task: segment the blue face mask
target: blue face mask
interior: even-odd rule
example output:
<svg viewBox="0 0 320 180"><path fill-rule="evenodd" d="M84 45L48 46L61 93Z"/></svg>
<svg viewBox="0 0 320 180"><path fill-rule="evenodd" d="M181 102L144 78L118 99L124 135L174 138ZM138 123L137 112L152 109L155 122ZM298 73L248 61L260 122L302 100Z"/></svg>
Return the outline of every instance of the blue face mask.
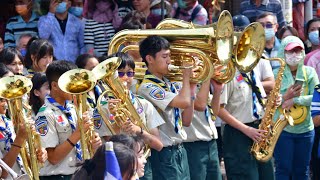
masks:
<svg viewBox="0 0 320 180"><path fill-rule="evenodd" d="M56 13L62 14L63 13L67 10L67 3L66 2L63 2L59 3L59 4L56 8Z"/></svg>
<svg viewBox="0 0 320 180"><path fill-rule="evenodd" d="M319 31L313 31L309 33L308 36L308 37L310 41L313 45L319 45L320 44L319 41Z"/></svg>
<svg viewBox="0 0 320 180"><path fill-rule="evenodd" d="M179 7L182 9L185 9L187 6L186 2L183 0L177 0L178 6Z"/></svg>
<svg viewBox="0 0 320 180"><path fill-rule="evenodd" d="M265 28L265 35L266 41L268 41L272 39L275 35L274 29L272 28Z"/></svg>
<svg viewBox="0 0 320 180"><path fill-rule="evenodd" d="M156 15L161 16L161 9L152 9L151 12L152 14ZM164 8L163 14L166 15L167 14L167 10L165 9Z"/></svg>
<svg viewBox="0 0 320 180"><path fill-rule="evenodd" d="M21 51L20 52L23 57L25 57L25 56L27 52L28 51L24 48L23 48L19 50Z"/></svg>
<svg viewBox="0 0 320 180"><path fill-rule="evenodd" d="M81 7L70 7L69 12L77 17L81 17L83 12L83 8Z"/></svg>

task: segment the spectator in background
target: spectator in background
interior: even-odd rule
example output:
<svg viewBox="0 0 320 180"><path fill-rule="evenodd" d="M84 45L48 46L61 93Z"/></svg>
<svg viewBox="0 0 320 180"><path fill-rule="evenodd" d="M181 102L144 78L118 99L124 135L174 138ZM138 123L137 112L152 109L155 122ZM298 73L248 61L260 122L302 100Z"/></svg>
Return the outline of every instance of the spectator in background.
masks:
<svg viewBox="0 0 320 180"><path fill-rule="evenodd" d="M207 9L202 8L204 7L198 3L198 0L177 0L177 2L173 4L173 9L171 13L172 17L190 22L192 22L195 24L202 25L206 25L208 22L208 14L206 10Z"/></svg>
<svg viewBox="0 0 320 180"><path fill-rule="evenodd" d="M10 48L6 48L1 52L0 57L0 62L6 65L10 71L17 75L19 75L23 74L23 70L24 66L23 62L23 58L20 52L15 48L9 47Z"/></svg>
<svg viewBox="0 0 320 180"><path fill-rule="evenodd" d="M27 45L29 41L32 37L32 35L30 34L22 34L19 38L18 42L17 43L17 48L20 52L23 57L24 58L26 54L27 50Z"/></svg>
<svg viewBox="0 0 320 180"><path fill-rule="evenodd" d="M265 50L264 54L269 58L277 57L278 49L280 45L280 41L279 40L275 35L278 29L278 27L277 18L275 14L268 12L267 12L263 14L259 15L256 21L260 23L264 28L265 32L265 36L266 40ZM270 62L273 70L274 69L280 67L280 64L277 62L272 61L274 62Z"/></svg>
<svg viewBox="0 0 320 180"><path fill-rule="evenodd" d="M150 12L150 8L151 0L132 0L133 6L136 11L141 12L147 17L149 16Z"/></svg>
<svg viewBox="0 0 320 180"><path fill-rule="evenodd" d="M49 86L46 75L45 73L35 73L31 80L33 85L31 91L30 90L30 95L29 104L31 105L32 109L33 116L35 116L38 112L41 107L44 103L45 99L45 96L49 94L50 92Z"/></svg>
<svg viewBox="0 0 320 180"><path fill-rule="evenodd" d="M118 13L119 17L123 18L129 13L133 10L132 3L132 1L131 0L127 1L129 0L117 0L116 2L118 5Z"/></svg>
<svg viewBox="0 0 320 180"><path fill-rule="evenodd" d="M70 13L79 18L82 19L83 15L82 17L83 13L83 4L84 6L83 0L72 0L72 3L70 8L69 9L69 13Z"/></svg>
<svg viewBox="0 0 320 180"><path fill-rule="evenodd" d="M15 0L15 6L16 12L20 15L10 18L8 21L5 32L4 43L5 47L16 47L16 44L19 38L22 34L30 34L33 36L38 36L38 22L39 18L37 14L33 12L32 11L33 4L32 0Z"/></svg>
<svg viewBox="0 0 320 180"><path fill-rule="evenodd" d="M147 22L152 26L150 27L155 28L162 19L161 12L162 12L161 5L161 0L152 0L150 7L150 13L148 17L147 18ZM169 18L170 16L171 9L171 5L168 1L164 1L164 8L163 10L164 18Z"/></svg>
<svg viewBox="0 0 320 180"><path fill-rule="evenodd" d="M85 51L84 44L84 33L83 24L80 19L67 12L71 5L71 0L63 0L60 4L58 0L50 0L50 9L47 15L41 17L39 21L38 29L40 38L47 39L53 46L54 51L54 55L57 59L61 60L65 60L73 62L75 61L77 57Z"/></svg>
<svg viewBox="0 0 320 180"><path fill-rule="evenodd" d="M285 22L282 9L282 6L279 0L242 0L241 4L240 5L240 14L242 14L248 17L250 21L251 22L255 22L257 18L258 17L267 12L269 12L273 13L276 17L278 21L280 28L285 25Z"/></svg>
<svg viewBox="0 0 320 180"><path fill-rule="evenodd" d="M221 8L220 3L225 3L225 1L223 0L214 0L216 1L210 0L204 0L203 5L203 6L206 10L208 13L208 24L209 24L213 23L217 21L220 13L221 13Z"/></svg>
<svg viewBox="0 0 320 180"><path fill-rule="evenodd" d="M297 36L297 37L299 36L298 32L294 27L288 26L283 26L280 30L278 34L278 38L281 40L288 36Z"/></svg>
<svg viewBox="0 0 320 180"><path fill-rule="evenodd" d="M305 51L309 51L306 53L308 53L304 61L304 64L308 64L308 61L310 58L312 56L318 51L320 43L319 42L319 34L320 24L320 20L319 18L316 18L309 20L307 24L306 23L306 28L305 32L306 36L310 42L312 47Z"/></svg>
<svg viewBox="0 0 320 180"><path fill-rule="evenodd" d="M111 40L114 35L116 30L120 25L122 20L119 16L118 11L118 6L114 0L88 0L87 4L88 2L85 18L87 18L85 25L85 31L84 36L86 49L87 53L94 55L97 57L99 57L106 53L107 53L109 44Z"/></svg>

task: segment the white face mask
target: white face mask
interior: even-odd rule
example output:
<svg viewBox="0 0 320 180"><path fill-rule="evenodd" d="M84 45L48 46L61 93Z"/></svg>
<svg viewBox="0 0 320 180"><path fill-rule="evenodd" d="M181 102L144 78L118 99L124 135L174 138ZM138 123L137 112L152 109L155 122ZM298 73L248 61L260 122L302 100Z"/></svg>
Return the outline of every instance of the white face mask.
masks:
<svg viewBox="0 0 320 180"><path fill-rule="evenodd" d="M303 59L303 57L302 52L298 53L294 53L296 52L292 53L285 53L285 60L288 65L293 66L297 66Z"/></svg>

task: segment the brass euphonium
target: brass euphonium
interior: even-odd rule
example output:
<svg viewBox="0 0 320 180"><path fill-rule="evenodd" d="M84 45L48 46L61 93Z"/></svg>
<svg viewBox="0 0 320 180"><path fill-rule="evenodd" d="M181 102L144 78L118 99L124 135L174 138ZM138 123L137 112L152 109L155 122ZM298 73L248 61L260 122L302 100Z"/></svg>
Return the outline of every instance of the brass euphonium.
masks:
<svg viewBox="0 0 320 180"><path fill-rule="evenodd" d="M85 134L83 127L83 119L82 114L88 110L87 99L87 95L86 93L93 89L96 83L96 79L92 72L88 70L84 69L74 69L68 71L61 75L58 81L58 85L62 91L73 95L76 99L75 107L77 116L77 128L79 128L81 137L80 142L83 156L83 160L92 158L94 154L93 146L92 148L90 141L93 137L94 130L92 126Z"/></svg>
<svg viewBox="0 0 320 180"><path fill-rule="evenodd" d="M213 78L219 82L224 83L228 82L234 77L235 71L235 65L239 71L246 73L251 71L256 66L260 59L264 50L265 43L264 30L262 26L258 23L252 23L246 27L242 32L234 32L233 35L234 48L233 52L232 61L230 61L226 64L220 63L215 60L215 58L210 51L204 51L209 57L212 63L216 66L223 66L220 70L219 76ZM191 23L181 20L171 19L170 18L162 21L157 25L156 29L171 29L175 28L204 29L207 31L213 31L211 27L212 25L203 26L195 25Z"/></svg>
<svg viewBox="0 0 320 180"><path fill-rule="evenodd" d="M20 151L20 156L21 156L24 168L30 179L37 180L39 179L39 171L42 165L42 164L38 162L36 154L36 150L41 148L40 136L34 129L30 123L27 119L31 117L31 107L23 103L22 97L29 92L32 88L32 81L24 76L16 75L14 76L0 78L0 97L6 99L8 102L10 114L15 128L15 132L18 132L20 128L20 124L24 124L27 135L27 141L23 145ZM26 115L25 109L28 113Z"/></svg>
<svg viewBox="0 0 320 180"><path fill-rule="evenodd" d="M265 162L271 159L273 155L274 149L277 141L282 131L288 123L294 122L289 113L284 110L277 121L273 122L274 115L277 108L275 102L280 92L280 90L283 74L285 67L285 63L283 59L279 58L271 58L266 60L274 61L278 61L280 63L280 67L278 72L278 76L276 78L275 85L273 89L270 93L266 106L265 114L260 123L259 128L260 130L264 130L267 132L262 134L266 137L261 139L263 140L258 142L254 142L253 147L252 145L251 151L254 157L259 161Z"/></svg>
<svg viewBox="0 0 320 180"><path fill-rule="evenodd" d="M223 11L220 16L218 22L207 28L203 28L185 29L181 28L177 29L165 29L131 30L123 30L116 34L110 42L108 55L118 52L121 46L126 42L137 43L151 35L156 35L164 37L170 42L171 58L174 65L176 63L182 65L185 59L193 59L193 56L203 62L202 65L214 62L218 62L222 64L227 64L231 60L233 41L233 28L232 19L230 13L226 11ZM198 77L191 78L191 81L196 82L201 82L211 77L213 73L213 70L205 70L208 68L212 68L209 66L201 66L196 69L205 69L200 73L204 73ZM208 58L202 59L202 55L198 54L202 54ZM177 77L177 74L172 74L171 77ZM196 52L185 51L192 49ZM201 79L200 77L205 77L205 79ZM197 65L193 64L195 68ZM182 74L180 70L179 74ZM204 61L211 60L208 62Z"/></svg>

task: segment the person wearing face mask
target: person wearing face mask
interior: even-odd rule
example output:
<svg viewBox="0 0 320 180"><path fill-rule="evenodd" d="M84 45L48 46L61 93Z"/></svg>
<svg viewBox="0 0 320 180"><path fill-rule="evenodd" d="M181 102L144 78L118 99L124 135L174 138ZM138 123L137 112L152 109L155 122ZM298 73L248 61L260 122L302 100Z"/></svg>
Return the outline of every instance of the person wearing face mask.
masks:
<svg viewBox="0 0 320 180"><path fill-rule="evenodd" d="M304 64L307 65L310 58L314 56L316 53L320 51L319 48L320 43L319 42L319 35L320 23L320 19L318 18L313 18L315 19L311 19L306 25L305 34L306 32L306 37L308 37L309 43L310 41L309 46L311 42L311 47L307 47L306 48L306 52L308 53L304 61ZM318 58L318 55L314 57ZM305 46L308 46L308 42L307 45Z"/></svg>
<svg viewBox="0 0 320 180"><path fill-rule="evenodd" d="M71 0L50 0L50 9L47 15L40 17L38 26L39 34L40 38L48 40L53 46L54 52L54 56L59 60L65 60L75 62L76 58L81 54L85 53L84 38L84 29L83 24L79 18L68 12L69 7L70 8L71 4Z"/></svg>
<svg viewBox="0 0 320 180"><path fill-rule="evenodd" d="M82 19L83 9L83 0L72 0L72 4L70 8L69 9L69 13L70 13L79 18Z"/></svg>
<svg viewBox="0 0 320 180"><path fill-rule="evenodd" d="M267 12L258 17L256 21L260 23L264 27L265 33L266 44L265 47L264 55L269 58L277 57L277 51L280 45L280 41L275 35L277 31L279 26L277 22L277 18L274 13ZM273 61L269 63L271 63L272 69L274 69L280 67L280 64L277 62Z"/></svg>
<svg viewBox="0 0 320 180"><path fill-rule="evenodd" d="M33 36L38 36L38 24L39 16L35 13L32 10L33 4L32 0L15 0L15 8L18 15L13 17L9 19L7 25L6 23L6 27L4 39L4 44L5 48L10 47L16 47L16 43L21 35L24 34L29 34Z"/></svg>
<svg viewBox="0 0 320 180"><path fill-rule="evenodd" d="M314 136L314 125L311 116L310 107L313 95L314 88L319 82L318 78L314 69L303 65L303 62L305 55L303 42L297 37L293 36L288 36L282 40L281 44L278 51L278 57L285 60L286 64L280 90L283 99L281 106L277 110L274 117L274 121L280 117L281 108L286 110L290 110L291 115L298 114L304 118L298 119L294 119L294 126L287 125L281 134L274 150L275 166L275 171L276 179L291 179L308 180L309 172L309 166ZM276 77L279 70L278 68L273 71ZM296 82L300 80L300 84Z"/></svg>
<svg viewBox="0 0 320 180"><path fill-rule="evenodd" d="M84 9L86 13L84 13L86 19L85 26L84 37L84 41L87 53L95 56L99 57L107 53L109 44L111 40L114 35L116 30L120 25L122 20L119 16L118 11L118 6L114 0L87 0L85 9Z"/></svg>
<svg viewBox="0 0 320 180"><path fill-rule="evenodd" d="M155 28L162 19L161 0L153 0L150 5L150 13L148 17L147 18L147 22L152 26L150 27ZM163 10L164 18L168 18L170 17L171 7L170 3L167 1L163 1L165 2L164 6L165 8Z"/></svg>
<svg viewBox="0 0 320 180"><path fill-rule="evenodd" d="M20 52L23 58L26 56L27 51L26 47L27 49L27 45L29 41L32 37L32 35L30 34L22 34L19 38L17 44L17 48Z"/></svg>
<svg viewBox="0 0 320 180"><path fill-rule="evenodd" d="M202 25L206 25L208 21L208 14L205 8L200 4L199 4L198 0L177 0L175 4L174 2L173 8L171 12L172 17L190 22L192 22L195 24Z"/></svg>

